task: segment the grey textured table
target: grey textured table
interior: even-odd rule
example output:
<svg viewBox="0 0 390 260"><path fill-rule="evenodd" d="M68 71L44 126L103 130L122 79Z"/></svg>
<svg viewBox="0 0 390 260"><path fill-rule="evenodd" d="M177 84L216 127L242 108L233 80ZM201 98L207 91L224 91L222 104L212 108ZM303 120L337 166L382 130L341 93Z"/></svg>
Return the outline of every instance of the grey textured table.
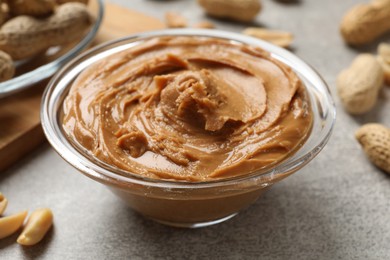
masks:
<svg viewBox="0 0 390 260"><path fill-rule="evenodd" d="M390 177L369 164L354 138L353 133L362 123L376 121L390 125L390 92L388 87L381 95L380 102L373 111L362 117L351 117L344 112L336 96L338 115L335 130L330 142L317 158L302 170L273 187L251 207L225 223L206 228L193 230L170 228L145 219L132 211L101 185L80 174L60 158L47 143L15 166L0 174L0 190L10 199L8 213L45 206L53 209L55 216L55 226L39 246L24 248L15 243L16 235L0 240L0 259L30 259L38 257L44 259L193 259L388 259L390 252ZM335 94L335 78L339 71L348 65L359 51L375 51L376 43L358 51L345 46L338 32L339 21L346 10L361 0L298 0L288 4L274 0L263 0L264 10L255 21L260 25L295 33L294 52L309 63L320 72ZM120 4L162 18L165 10L179 10L193 22L208 19L194 1L186 0L168 1L126 0L115 0ZM217 22L218 28L233 31L239 31L245 26L226 22ZM390 40L390 35L383 39Z"/></svg>

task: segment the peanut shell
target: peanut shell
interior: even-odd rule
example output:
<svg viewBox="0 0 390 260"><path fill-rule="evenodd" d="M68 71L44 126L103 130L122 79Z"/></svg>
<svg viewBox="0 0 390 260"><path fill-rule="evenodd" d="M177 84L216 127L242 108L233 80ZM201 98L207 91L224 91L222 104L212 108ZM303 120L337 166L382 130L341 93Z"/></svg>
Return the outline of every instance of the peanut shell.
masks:
<svg viewBox="0 0 390 260"><path fill-rule="evenodd" d="M386 172L390 174L390 129L380 124L375 124L373 123L364 125L359 129L357 131L355 135L356 138L363 148L367 156L371 162L379 168Z"/></svg>

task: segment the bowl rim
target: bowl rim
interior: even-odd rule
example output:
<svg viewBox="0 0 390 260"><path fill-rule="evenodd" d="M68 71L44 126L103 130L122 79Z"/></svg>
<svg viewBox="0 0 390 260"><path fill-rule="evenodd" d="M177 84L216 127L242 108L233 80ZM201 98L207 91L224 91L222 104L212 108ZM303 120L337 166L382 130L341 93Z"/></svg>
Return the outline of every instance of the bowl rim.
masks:
<svg viewBox="0 0 390 260"><path fill-rule="evenodd" d="M8 80L0 83L0 98L5 97L28 88L41 81L53 75L59 69L68 62L75 57L90 44L95 37L100 27L103 20L104 14L104 0L96 0L98 12L97 11L95 22L88 32L80 42L67 52L58 58L48 63L38 67L28 72Z"/></svg>
<svg viewBox="0 0 390 260"><path fill-rule="evenodd" d="M187 29L166 29L134 34L100 44L76 57L59 71L55 75L51 80L44 92L41 105L41 121L44 132L49 142L60 156L66 161L85 175L99 182L116 186L121 185L131 185L135 184L152 187L170 189L195 189L234 185L248 181L257 181L267 176L271 176L282 173L288 175L298 170L304 166L310 161L322 150L329 139L334 127L336 116L336 108L329 87L321 76L313 68L300 58L287 50L262 40L236 33L217 30L185 28ZM86 156L72 146L67 138L62 131L57 131L61 128L56 124L58 115L53 120L53 113L50 109L54 102L52 93L56 92L57 96L70 88L70 84L63 88L61 93L56 87L56 83L75 69L74 65L81 61L93 58L93 54L98 54L100 50L123 43L129 43L161 36L189 36L212 37L235 41L260 47L271 53L271 56L276 53L279 55L277 59L291 67L291 60L297 63L309 72L310 76L310 80L320 84L323 96L321 97L327 104L326 121L323 125L322 135L320 139L316 141L312 149L291 162L285 161L280 162L276 166L269 169L255 171L251 173L230 178L201 182L190 182L155 179L145 177L119 169L110 167L111 171L104 166L105 163L97 164L87 159ZM117 173L126 173L126 177ZM297 155L302 147L297 150Z"/></svg>

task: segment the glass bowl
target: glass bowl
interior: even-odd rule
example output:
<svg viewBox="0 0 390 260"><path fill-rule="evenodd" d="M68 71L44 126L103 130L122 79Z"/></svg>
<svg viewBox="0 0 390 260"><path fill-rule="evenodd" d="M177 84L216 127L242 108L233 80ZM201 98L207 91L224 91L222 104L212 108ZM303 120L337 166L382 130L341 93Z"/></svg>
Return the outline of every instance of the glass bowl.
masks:
<svg viewBox="0 0 390 260"><path fill-rule="evenodd" d="M182 227L200 227L215 224L230 218L255 201L270 186L302 168L318 154L328 141L332 130L335 118L335 107L327 85L319 75L307 64L290 52L266 42L239 34L214 30L186 29L166 30L144 33L131 36L100 45L77 57L55 75L49 84L44 94L41 110L41 119L43 128L47 138L56 151L69 163L85 175L105 185L136 211L147 217L164 224ZM257 171L243 176L207 182L178 182L152 179L129 173L110 166L96 159L69 141L62 127L61 114L64 100L74 80L81 72L92 64L110 55L132 47L151 37L168 36L196 36L220 38L260 47L268 51L276 59L292 68L304 83L309 94L313 112L313 127L309 137L302 147L292 156L271 168Z"/></svg>
<svg viewBox="0 0 390 260"><path fill-rule="evenodd" d="M88 6L89 9L94 18L94 23L89 30L81 40L61 47L52 47L47 50L45 54L29 59L19 61L15 61L16 71L16 76L9 80L0 83L0 98L25 89L53 75L61 67L75 57L90 44L96 35L103 19L104 11L104 0L90 0Z"/></svg>

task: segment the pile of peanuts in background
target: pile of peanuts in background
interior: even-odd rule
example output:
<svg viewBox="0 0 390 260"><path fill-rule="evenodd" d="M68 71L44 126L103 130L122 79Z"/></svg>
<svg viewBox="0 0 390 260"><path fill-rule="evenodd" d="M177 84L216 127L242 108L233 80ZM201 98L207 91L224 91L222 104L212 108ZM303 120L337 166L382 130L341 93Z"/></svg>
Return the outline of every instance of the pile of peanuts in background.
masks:
<svg viewBox="0 0 390 260"><path fill-rule="evenodd" d="M28 59L45 53L47 49L53 46L61 46L73 42L82 38L86 31L93 24L93 19L87 7L88 0L0 0L0 82L7 81L13 77L15 72L14 61ZM23 226L23 229L17 240L19 244L28 246L36 244L41 241L52 225L53 221L53 215L50 209L46 208L34 210L24 225L28 212L24 211L18 213L0 218L0 239L7 237L15 233ZM0 192L0 217L4 212L9 201Z"/></svg>
<svg viewBox="0 0 390 260"><path fill-rule="evenodd" d="M14 61L19 60L28 59L44 53L49 48L53 46L62 46L81 39L93 22L93 19L87 7L88 0L0 0L0 82L6 81L12 78L15 73Z"/></svg>
<svg viewBox="0 0 390 260"><path fill-rule="evenodd" d="M53 215L50 209L42 208L43 209L38 209L33 212L24 226L21 234L18 236L17 241L19 244L27 246L34 245L41 241L45 235L52 225L53 221ZM28 212L23 210L22 212L12 215L5 217L0 218L0 239L7 237L13 234L22 227ZM0 192L0 217L2 215L6 208L9 201Z"/></svg>
<svg viewBox="0 0 390 260"><path fill-rule="evenodd" d="M359 54L349 67L340 73L337 80L337 88L340 99L346 111L354 115L358 115L363 114L371 110L377 102L378 96L382 87L386 84L390 86L390 43L380 43L377 49L377 55L367 54ZM370 3L357 5L346 13L341 22L341 33L345 41L352 46L358 46L371 43L379 37L390 32L390 0L372 0ZM355 137L362 146L367 156L377 167L390 174L390 129L383 125L378 123L364 124L355 134Z"/></svg>
<svg viewBox="0 0 390 260"><path fill-rule="evenodd" d="M258 14L262 8L261 2L258 0L231 0L227 1L223 0L198 0L199 5L204 9L207 14L216 18L228 19L239 22L243 22L243 23L252 21ZM288 48L293 41L293 33L288 32L257 27L248 27L241 33L267 41L284 48ZM165 15L165 21L168 28L183 28L188 27L187 18L176 12L167 12ZM216 27L211 22L203 21L191 26L194 28L212 29Z"/></svg>

